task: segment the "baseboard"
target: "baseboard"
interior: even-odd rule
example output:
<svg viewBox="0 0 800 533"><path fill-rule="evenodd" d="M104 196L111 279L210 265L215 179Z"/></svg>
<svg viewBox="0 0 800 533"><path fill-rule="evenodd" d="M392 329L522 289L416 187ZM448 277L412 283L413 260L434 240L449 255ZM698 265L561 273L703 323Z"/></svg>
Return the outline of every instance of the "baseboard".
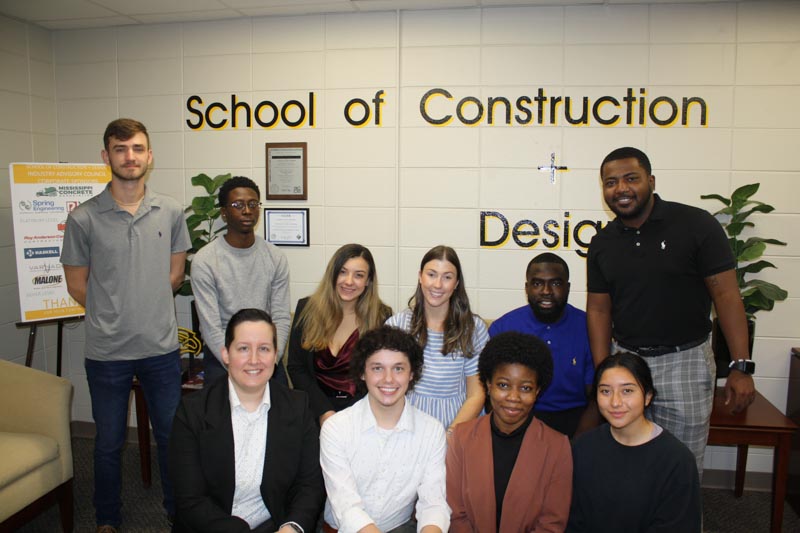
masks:
<svg viewBox="0 0 800 533"><path fill-rule="evenodd" d="M731 470L717 470L705 469L703 473L702 485L704 488L725 489L733 490L735 485L735 471ZM744 490L749 491L771 492L773 475L771 473L759 472L747 472L745 476L744 486Z"/></svg>

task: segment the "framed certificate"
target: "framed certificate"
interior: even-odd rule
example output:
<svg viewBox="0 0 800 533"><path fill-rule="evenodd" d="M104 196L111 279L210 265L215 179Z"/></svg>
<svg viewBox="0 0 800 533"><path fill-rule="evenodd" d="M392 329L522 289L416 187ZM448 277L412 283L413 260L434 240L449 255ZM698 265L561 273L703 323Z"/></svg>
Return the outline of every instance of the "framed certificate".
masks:
<svg viewBox="0 0 800 533"><path fill-rule="evenodd" d="M307 200L307 142L298 143L265 143L266 159L266 179L267 187L266 200Z"/></svg>
<svg viewBox="0 0 800 533"><path fill-rule="evenodd" d="M309 246L310 242L309 235L309 208L264 208L264 237L266 241L278 246Z"/></svg>

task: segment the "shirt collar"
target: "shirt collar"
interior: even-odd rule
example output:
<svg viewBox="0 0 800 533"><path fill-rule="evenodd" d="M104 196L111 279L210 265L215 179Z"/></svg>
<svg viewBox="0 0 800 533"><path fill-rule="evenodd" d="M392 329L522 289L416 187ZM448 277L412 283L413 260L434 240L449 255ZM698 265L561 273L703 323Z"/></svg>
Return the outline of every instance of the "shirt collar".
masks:
<svg viewBox="0 0 800 533"><path fill-rule="evenodd" d="M360 432L365 432L369 430L378 430L379 427L369 404L369 397L366 396L356 404L361 410L360 416L357 417L360 419ZM403 411L398 422L392 431L408 431L413 433L414 429L412 407L410 401L406 395Z"/></svg>
<svg viewBox="0 0 800 533"><path fill-rule="evenodd" d="M104 189L98 196L99 210L101 212L109 211L122 208L117 206L116 202L111 194L110 190L111 182L109 182ZM161 205L161 201L159 197L153 194L149 187L145 186L144 196L142 202L142 206L148 209L151 207Z"/></svg>
<svg viewBox="0 0 800 533"><path fill-rule="evenodd" d="M241 406L241 402L237 394L234 386L229 376L228 378L228 382L229 400L232 411ZM271 405L270 386L269 382L267 382L265 388L262 398L261 403L266 405L268 411Z"/></svg>

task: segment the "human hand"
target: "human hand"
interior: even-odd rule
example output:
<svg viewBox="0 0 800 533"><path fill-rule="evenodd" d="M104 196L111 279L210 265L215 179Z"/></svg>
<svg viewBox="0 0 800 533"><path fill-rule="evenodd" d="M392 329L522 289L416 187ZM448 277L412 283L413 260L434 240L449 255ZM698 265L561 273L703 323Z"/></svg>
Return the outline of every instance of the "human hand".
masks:
<svg viewBox="0 0 800 533"><path fill-rule="evenodd" d="M735 414L747 408L755 400L755 388L752 376L738 370L732 369L726 381L725 388L725 405L732 407L731 412Z"/></svg>

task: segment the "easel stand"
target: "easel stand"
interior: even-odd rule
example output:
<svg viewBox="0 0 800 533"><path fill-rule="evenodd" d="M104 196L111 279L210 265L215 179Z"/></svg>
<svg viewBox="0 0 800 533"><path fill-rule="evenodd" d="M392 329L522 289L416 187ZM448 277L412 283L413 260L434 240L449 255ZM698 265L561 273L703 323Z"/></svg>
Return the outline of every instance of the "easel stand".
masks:
<svg viewBox="0 0 800 533"><path fill-rule="evenodd" d="M77 317L73 317L44 320L33 322L17 322L16 325L18 328L27 326L29 328L28 343L26 355L25 366L31 367L32 363L38 327L40 325L44 325L53 323L57 323L57 362L56 375L61 376L62 369L63 349L63 326L66 321L74 321L83 319L82 315Z"/></svg>

